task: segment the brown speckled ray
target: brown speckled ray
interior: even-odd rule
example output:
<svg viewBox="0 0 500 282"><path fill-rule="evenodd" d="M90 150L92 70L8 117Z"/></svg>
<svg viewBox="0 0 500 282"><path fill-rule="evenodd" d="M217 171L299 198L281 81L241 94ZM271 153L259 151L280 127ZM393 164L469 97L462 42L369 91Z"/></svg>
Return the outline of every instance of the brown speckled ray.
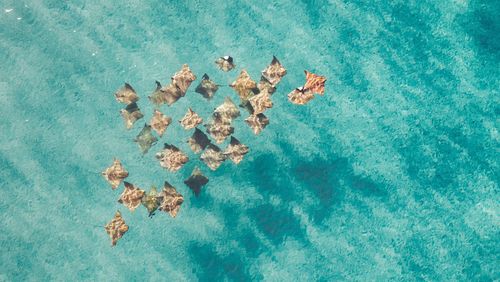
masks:
<svg viewBox="0 0 500 282"><path fill-rule="evenodd" d="M127 232L129 228L128 226L123 219L120 212L118 211L117 210L114 217L109 223L105 225L105 229L110 238L112 242L112 246L115 246L118 240Z"/></svg>
<svg viewBox="0 0 500 282"><path fill-rule="evenodd" d="M145 191L128 182L124 182L125 188L120 197L118 201L118 202L123 204L124 205L131 211L133 211L141 204Z"/></svg>

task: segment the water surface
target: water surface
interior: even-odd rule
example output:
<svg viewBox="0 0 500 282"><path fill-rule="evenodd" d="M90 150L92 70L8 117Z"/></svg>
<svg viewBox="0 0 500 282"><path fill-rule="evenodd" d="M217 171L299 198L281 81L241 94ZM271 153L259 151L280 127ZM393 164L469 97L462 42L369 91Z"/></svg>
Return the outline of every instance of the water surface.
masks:
<svg viewBox="0 0 500 282"><path fill-rule="evenodd" d="M12 281L39 280L91 281L142 280L265 280L269 281L396 280L437 280L486 281L499 279L499 149L500 5L494 1L269 1L265 2L239 1L24 1L4 0L0 2L0 188L0 280ZM222 85L231 82L244 67L255 80L275 54L289 71L273 96L274 108L266 113L272 122L259 136L255 136L239 117L234 135L252 149L239 167L227 162L213 173L200 163L184 141L191 135L175 124L149 153L143 157L133 139L154 109L147 99L158 79L164 83L186 62L200 79L205 72ZM112 191L99 174L115 157L119 157L131 174L127 180L146 189L168 180L186 197L177 219L161 213L150 220L144 208L131 213L116 201L122 188ZM125 82L132 83L141 97L139 104L147 118L126 132L112 93ZM285 95L304 82L303 69L327 76L326 94L303 107L290 104ZM197 93L190 93L173 106L161 109L176 122L190 106L204 117L228 95L236 101L236 94L226 86L208 103ZM176 144L194 159L176 174L162 170L153 156L164 142ZM113 249L102 227L119 208L131 229ZM211 180L197 199L182 182L198 164ZM234 56L238 70L223 74L212 61L225 54Z"/></svg>

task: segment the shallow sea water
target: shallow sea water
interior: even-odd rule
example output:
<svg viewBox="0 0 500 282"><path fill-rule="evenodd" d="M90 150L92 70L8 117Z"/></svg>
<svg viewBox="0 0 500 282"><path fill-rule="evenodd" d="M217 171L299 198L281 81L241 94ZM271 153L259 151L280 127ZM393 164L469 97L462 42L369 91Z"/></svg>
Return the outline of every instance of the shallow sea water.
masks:
<svg viewBox="0 0 500 282"><path fill-rule="evenodd" d="M174 281L263 280L269 281L402 280L492 281L500 279L499 127L500 11L499 1L260 1L101 1L26 1L0 0L0 170L0 281L53 280L75 281L168 280ZM266 113L272 123L256 137L239 117L234 135L252 149L238 167L227 161L215 173L208 170L189 149L185 141L191 134L176 123L190 106L205 118L227 96L238 100L231 88L222 88L208 104L198 93L191 92L171 107L161 107L175 121L157 145L143 157L133 139L154 109L147 99L157 79L164 83L186 62L200 79L205 72L222 84L231 82L244 67L255 80L275 54L288 71L273 97L274 107ZM123 187L113 191L98 173L111 164L113 157L119 157L130 173L128 181L147 189L168 179L186 198L176 219L161 213L150 219L143 207L131 213L116 201ZM113 93L126 81L133 85L141 97L139 104L146 117L126 132ZM304 81L303 69L327 76L326 94L303 107L290 104L285 95ZM164 142L176 144L193 160L177 173L165 172L153 157ZM112 248L103 227L119 209L131 230ZM211 180L197 198L182 182L197 164ZM213 60L227 53L235 58L238 70L226 73L217 70Z"/></svg>

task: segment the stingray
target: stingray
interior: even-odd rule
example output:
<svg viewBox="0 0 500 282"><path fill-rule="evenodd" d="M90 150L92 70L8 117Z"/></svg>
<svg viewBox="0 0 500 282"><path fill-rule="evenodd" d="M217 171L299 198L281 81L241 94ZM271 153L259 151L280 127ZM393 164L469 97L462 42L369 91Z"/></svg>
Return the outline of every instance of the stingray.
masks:
<svg viewBox="0 0 500 282"><path fill-rule="evenodd" d="M322 95L324 94L324 88L326 80L326 77L317 75L309 72L308 71L304 71L306 75L306 82L304 86L304 88L309 90L314 93L316 93Z"/></svg>
<svg viewBox="0 0 500 282"><path fill-rule="evenodd" d="M163 135L169 125L171 124L172 120L170 117L168 117L162 113L158 110L155 109L153 115L153 116L150 121L151 127L151 128L157 132L160 137Z"/></svg>
<svg viewBox="0 0 500 282"><path fill-rule="evenodd" d="M262 130L263 129L269 124L269 120L264 114L260 113L261 114L253 115L249 116L245 121L252 129L255 134L259 134Z"/></svg>
<svg viewBox="0 0 500 282"><path fill-rule="evenodd" d="M190 177L183 182L194 192L195 196L199 195L201 191L201 188L209 182L209 179L203 175L198 167L195 167Z"/></svg>
<svg viewBox="0 0 500 282"><path fill-rule="evenodd" d="M160 194L160 196L161 202L159 208L160 211L168 212L169 213L171 217L175 218L181 206L184 201L183 196L179 193L177 191L171 184L166 181L165 181L163 190Z"/></svg>
<svg viewBox="0 0 500 282"><path fill-rule="evenodd" d="M258 91L256 83L252 80L250 76L246 70L242 70L240 74L236 80L231 84L230 85L237 93L241 100L242 101L246 101Z"/></svg>
<svg viewBox="0 0 500 282"><path fill-rule="evenodd" d="M258 114L262 113L268 109L273 107L273 103L270 98L270 94L266 91L268 90L263 90L262 92L250 98L249 101L253 111L252 113L254 114Z"/></svg>
<svg viewBox="0 0 500 282"><path fill-rule="evenodd" d="M218 89L218 85L208 78L210 77L206 74L204 74L200 83L197 87L196 86L195 92L199 93L205 98L209 100L213 97L215 93Z"/></svg>
<svg viewBox="0 0 500 282"><path fill-rule="evenodd" d="M146 154L149 150L158 140L152 133L152 127L147 124L146 123L141 131L133 141L137 143L143 154Z"/></svg>
<svg viewBox="0 0 500 282"><path fill-rule="evenodd" d="M128 182L124 182L125 188L120 197L118 201L120 203L124 204L130 211L134 211L141 203L142 199L145 195L145 191Z"/></svg>
<svg viewBox="0 0 500 282"><path fill-rule="evenodd" d="M152 186L149 192L143 197L141 202L144 207L148 210L148 216L151 217L155 214L154 213L158 208L160 204L160 195L159 195L155 186Z"/></svg>
<svg viewBox="0 0 500 282"><path fill-rule="evenodd" d="M206 149L203 153L200 158L210 169L215 171L225 160L226 159L220 148L215 145L211 144L209 144Z"/></svg>
<svg viewBox="0 0 500 282"><path fill-rule="evenodd" d="M224 120L226 122L230 122L234 119L240 116L240 112L238 108L234 103L229 97L226 97L223 103L214 110L214 117L217 118Z"/></svg>
<svg viewBox="0 0 500 282"><path fill-rule="evenodd" d="M232 136L231 137L230 143L228 146L225 150L224 153L225 156L230 159L236 164L239 164L242 160L244 155L248 153L249 149L246 145L242 144L241 144L239 140Z"/></svg>
<svg viewBox="0 0 500 282"><path fill-rule="evenodd" d="M187 90L193 81L196 80L196 77L187 64L184 64L181 69L180 71L176 72L172 78L172 84L176 86L180 89L183 94L182 96L184 96L187 91Z"/></svg>
<svg viewBox="0 0 500 282"><path fill-rule="evenodd" d="M179 149L173 145L165 144L164 149L156 154L156 158L160 161L160 166L174 172L179 170L184 164L188 162L189 158Z"/></svg>
<svg viewBox="0 0 500 282"><path fill-rule="evenodd" d="M196 113L190 108L188 108L188 110L183 118L179 121L182 126L183 126L185 130L188 130L194 128L203 122L203 119Z"/></svg>
<svg viewBox="0 0 500 282"><path fill-rule="evenodd" d="M129 228L126 224L122 217L120 212L118 211L117 210L114 217L109 223L105 225L105 229L110 238L112 242L112 246L115 246L118 240L127 232Z"/></svg>
<svg viewBox="0 0 500 282"><path fill-rule="evenodd" d="M205 125L208 134L209 133L215 140L217 144L221 143L229 136L234 132L234 127L231 126L230 122L227 122L227 121L216 116L214 116L214 119L209 122L209 123Z"/></svg>
<svg viewBox="0 0 500 282"><path fill-rule="evenodd" d="M115 97L117 101L121 103L130 104L138 101L140 99L139 98L135 91L130 84L126 83L125 82L124 86L117 90L116 94L115 92Z"/></svg>
<svg viewBox="0 0 500 282"><path fill-rule="evenodd" d="M214 62L219 66L219 68L222 70L226 72L227 72L235 68L235 66L233 58L230 56L224 56L219 58Z"/></svg>
<svg viewBox="0 0 500 282"><path fill-rule="evenodd" d="M206 134L205 134L200 130L196 127L195 130L192 136L187 141L190 147L194 153L198 153L205 149L211 142L210 141Z"/></svg>
<svg viewBox="0 0 500 282"><path fill-rule="evenodd" d="M102 174L106 180L110 183L113 190L115 190L120 184L129 174L124 168L119 159L114 159L113 164L102 172Z"/></svg>
<svg viewBox="0 0 500 282"><path fill-rule="evenodd" d="M136 121L142 118L143 118L143 114L141 113L139 108L135 102L132 103L127 105L126 108L121 110L121 114L124 120L127 129L131 129Z"/></svg>
<svg viewBox="0 0 500 282"><path fill-rule="evenodd" d="M278 59L274 56L273 55L273 59L270 65L267 66L262 72L262 77L263 77L274 87L277 85L286 74L287 73L286 69L282 66Z"/></svg>
<svg viewBox="0 0 500 282"><path fill-rule="evenodd" d="M302 105L306 104L314 98L314 96L313 92L308 89L306 89L303 87L298 87L288 94L288 97L289 101L295 104Z"/></svg>

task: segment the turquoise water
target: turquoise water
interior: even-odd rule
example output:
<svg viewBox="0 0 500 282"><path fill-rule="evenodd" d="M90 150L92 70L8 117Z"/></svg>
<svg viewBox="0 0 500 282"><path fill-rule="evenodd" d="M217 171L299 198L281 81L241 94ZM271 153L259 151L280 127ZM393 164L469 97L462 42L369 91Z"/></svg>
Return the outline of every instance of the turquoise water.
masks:
<svg viewBox="0 0 500 282"><path fill-rule="evenodd" d="M0 281L51 280L75 281L162 280L265 280L269 281L396 280L439 280L484 281L499 280L500 232L499 170L500 8L498 1L279 1L275 2L181 1L0 1L0 182ZM161 109L175 121L157 145L143 157L133 139L154 111L146 97L155 89L155 79L164 83L186 62L199 78L191 87L192 91L205 71L216 83L230 83L242 67L255 79L276 54L288 71L273 97L274 108L265 113L272 123L257 137L243 122L243 116L236 120L235 137L250 147L250 152L238 167L227 161L215 173L199 162L184 141L192 134L176 124L190 106L205 118L227 95L237 101L236 94L226 86L207 104L200 94L189 93L171 107ZM169 180L186 199L176 219L161 213L150 219L142 207L132 214L116 201L123 188L113 191L98 173L111 164L112 157L119 157L131 174L127 180L145 189ZM126 132L113 93L126 81L133 85L141 97L139 104L146 117ZM303 69L327 76L326 94L301 107L289 103L285 95L304 81ZM153 157L164 142L177 144L193 160L177 173L165 172ZM130 229L113 249L103 227L119 208ZM211 180L197 199L182 182L197 164ZM227 54L234 56L238 70L226 74L216 69L214 59Z"/></svg>

